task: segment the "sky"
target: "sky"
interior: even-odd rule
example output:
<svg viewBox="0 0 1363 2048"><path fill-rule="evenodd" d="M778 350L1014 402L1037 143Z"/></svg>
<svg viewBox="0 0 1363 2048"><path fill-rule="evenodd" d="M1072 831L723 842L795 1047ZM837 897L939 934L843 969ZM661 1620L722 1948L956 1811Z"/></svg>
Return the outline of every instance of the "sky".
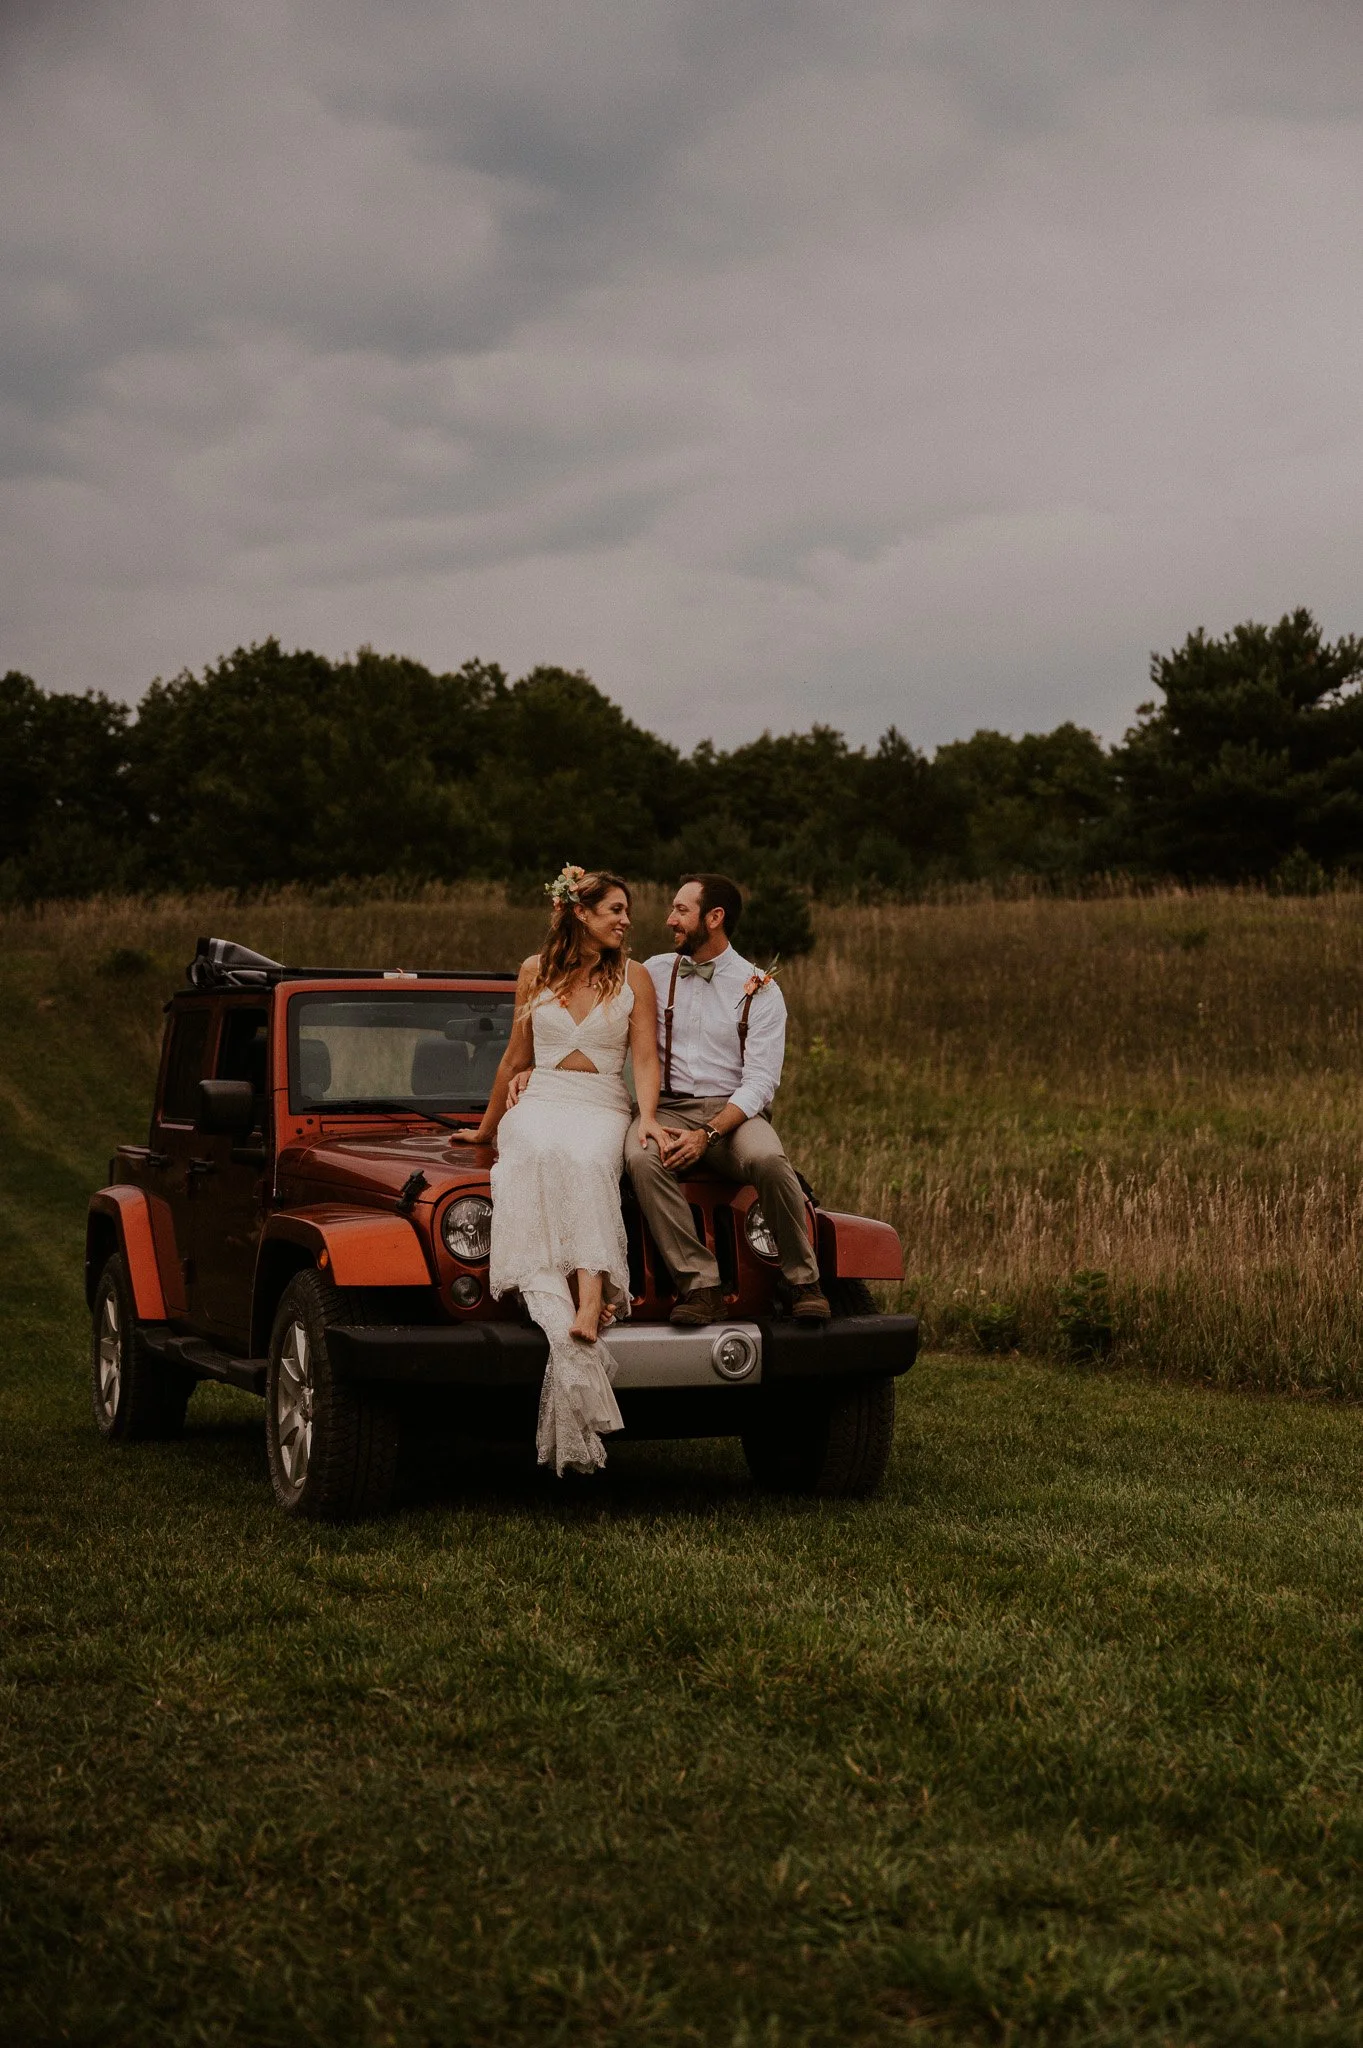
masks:
<svg viewBox="0 0 1363 2048"><path fill-rule="evenodd" d="M862 743L892 724L923 746L989 726L1020 733L1072 718L1116 739L1147 694L1151 651L1306 604L1331 636L1363 629L1363 6L1325 0L517 0L0 0L0 669L135 700L149 683L269 635L338 656L365 643L448 669L475 655L519 674L541 661L584 670L634 718L684 745L832 723Z"/></svg>

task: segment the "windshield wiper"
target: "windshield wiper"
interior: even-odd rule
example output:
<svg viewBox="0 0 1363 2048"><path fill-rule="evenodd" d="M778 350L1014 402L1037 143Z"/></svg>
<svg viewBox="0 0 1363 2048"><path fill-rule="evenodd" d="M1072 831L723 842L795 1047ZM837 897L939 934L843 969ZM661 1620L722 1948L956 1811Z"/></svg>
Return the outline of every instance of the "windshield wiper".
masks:
<svg viewBox="0 0 1363 2048"><path fill-rule="evenodd" d="M348 1099L315 1105L323 1113L346 1113L381 1114L426 1119L451 1130L462 1131L467 1127L465 1123L442 1113L390 1098ZM470 1109L469 1116L476 1115L477 1111Z"/></svg>

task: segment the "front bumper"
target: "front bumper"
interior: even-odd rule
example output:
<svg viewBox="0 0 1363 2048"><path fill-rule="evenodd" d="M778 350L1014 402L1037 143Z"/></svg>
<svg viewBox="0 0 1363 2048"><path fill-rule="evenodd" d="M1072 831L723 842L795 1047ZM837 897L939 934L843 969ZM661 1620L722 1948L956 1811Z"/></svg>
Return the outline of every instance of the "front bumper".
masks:
<svg viewBox="0 0 1363 2048"><path fill-rule="evenodd" d="M618 1390L722 1389L837 1380L853 1377L902 1375L912 1367L918 1348L918 1318L905 1315L872 1315L803 1326L793 1321L717 1322L694 1331L663 1324L621 1324L602 1337L612 1359L614 1384ZM327 1346L333 1371L342 1381L396 1386L482 1388L539 1387L548 1353L547 1341L538 1328L512 1323L483 1322L449 1326L335 1326L327 1331ZM739 1377L731 1376L746 1345L752 1361ZM744 1340L722 1351L728 1337Z"/></svg>

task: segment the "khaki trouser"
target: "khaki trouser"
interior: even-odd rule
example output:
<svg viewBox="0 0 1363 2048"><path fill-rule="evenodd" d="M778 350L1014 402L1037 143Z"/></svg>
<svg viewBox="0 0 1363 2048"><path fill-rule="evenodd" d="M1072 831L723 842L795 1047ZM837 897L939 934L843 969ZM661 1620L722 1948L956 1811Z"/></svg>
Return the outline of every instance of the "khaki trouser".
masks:
<svg viewBox="0 0 1363 2048"><path fill-rule="evenodd" d="M786 1280L796 1287L818 1282L819 1273L807 1233L805 1198L780 1140L765 1115L749 1119L711 1145L700 1165L740 1184L752 1184L779 1247L781 1268ZM637 1117L626 1141L626 1166L644 1217L680 1292L721 1285L716 1259L695 1234L693 1218L676 1173L664 1166L655 1143L639 1147ZM671 1097L659 1105L658 1122L666 1128L699 1130L727 1106L728 1098Z"/></svg>

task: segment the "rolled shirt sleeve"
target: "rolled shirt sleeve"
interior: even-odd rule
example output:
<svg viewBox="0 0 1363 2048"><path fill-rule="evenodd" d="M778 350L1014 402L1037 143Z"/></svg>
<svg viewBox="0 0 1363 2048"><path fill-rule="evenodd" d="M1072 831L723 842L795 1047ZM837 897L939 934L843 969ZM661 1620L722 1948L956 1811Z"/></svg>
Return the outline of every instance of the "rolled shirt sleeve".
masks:
<svg viewBox="0 0 1363 2048"><path fill-rule="evenodd" d="M729 1100L749 1118L762 1114L772 1102L780 1082L783 1067L787 1014L783 996L774 982L769 982L756 992L750 1009L741 1083Z"/></svg>

